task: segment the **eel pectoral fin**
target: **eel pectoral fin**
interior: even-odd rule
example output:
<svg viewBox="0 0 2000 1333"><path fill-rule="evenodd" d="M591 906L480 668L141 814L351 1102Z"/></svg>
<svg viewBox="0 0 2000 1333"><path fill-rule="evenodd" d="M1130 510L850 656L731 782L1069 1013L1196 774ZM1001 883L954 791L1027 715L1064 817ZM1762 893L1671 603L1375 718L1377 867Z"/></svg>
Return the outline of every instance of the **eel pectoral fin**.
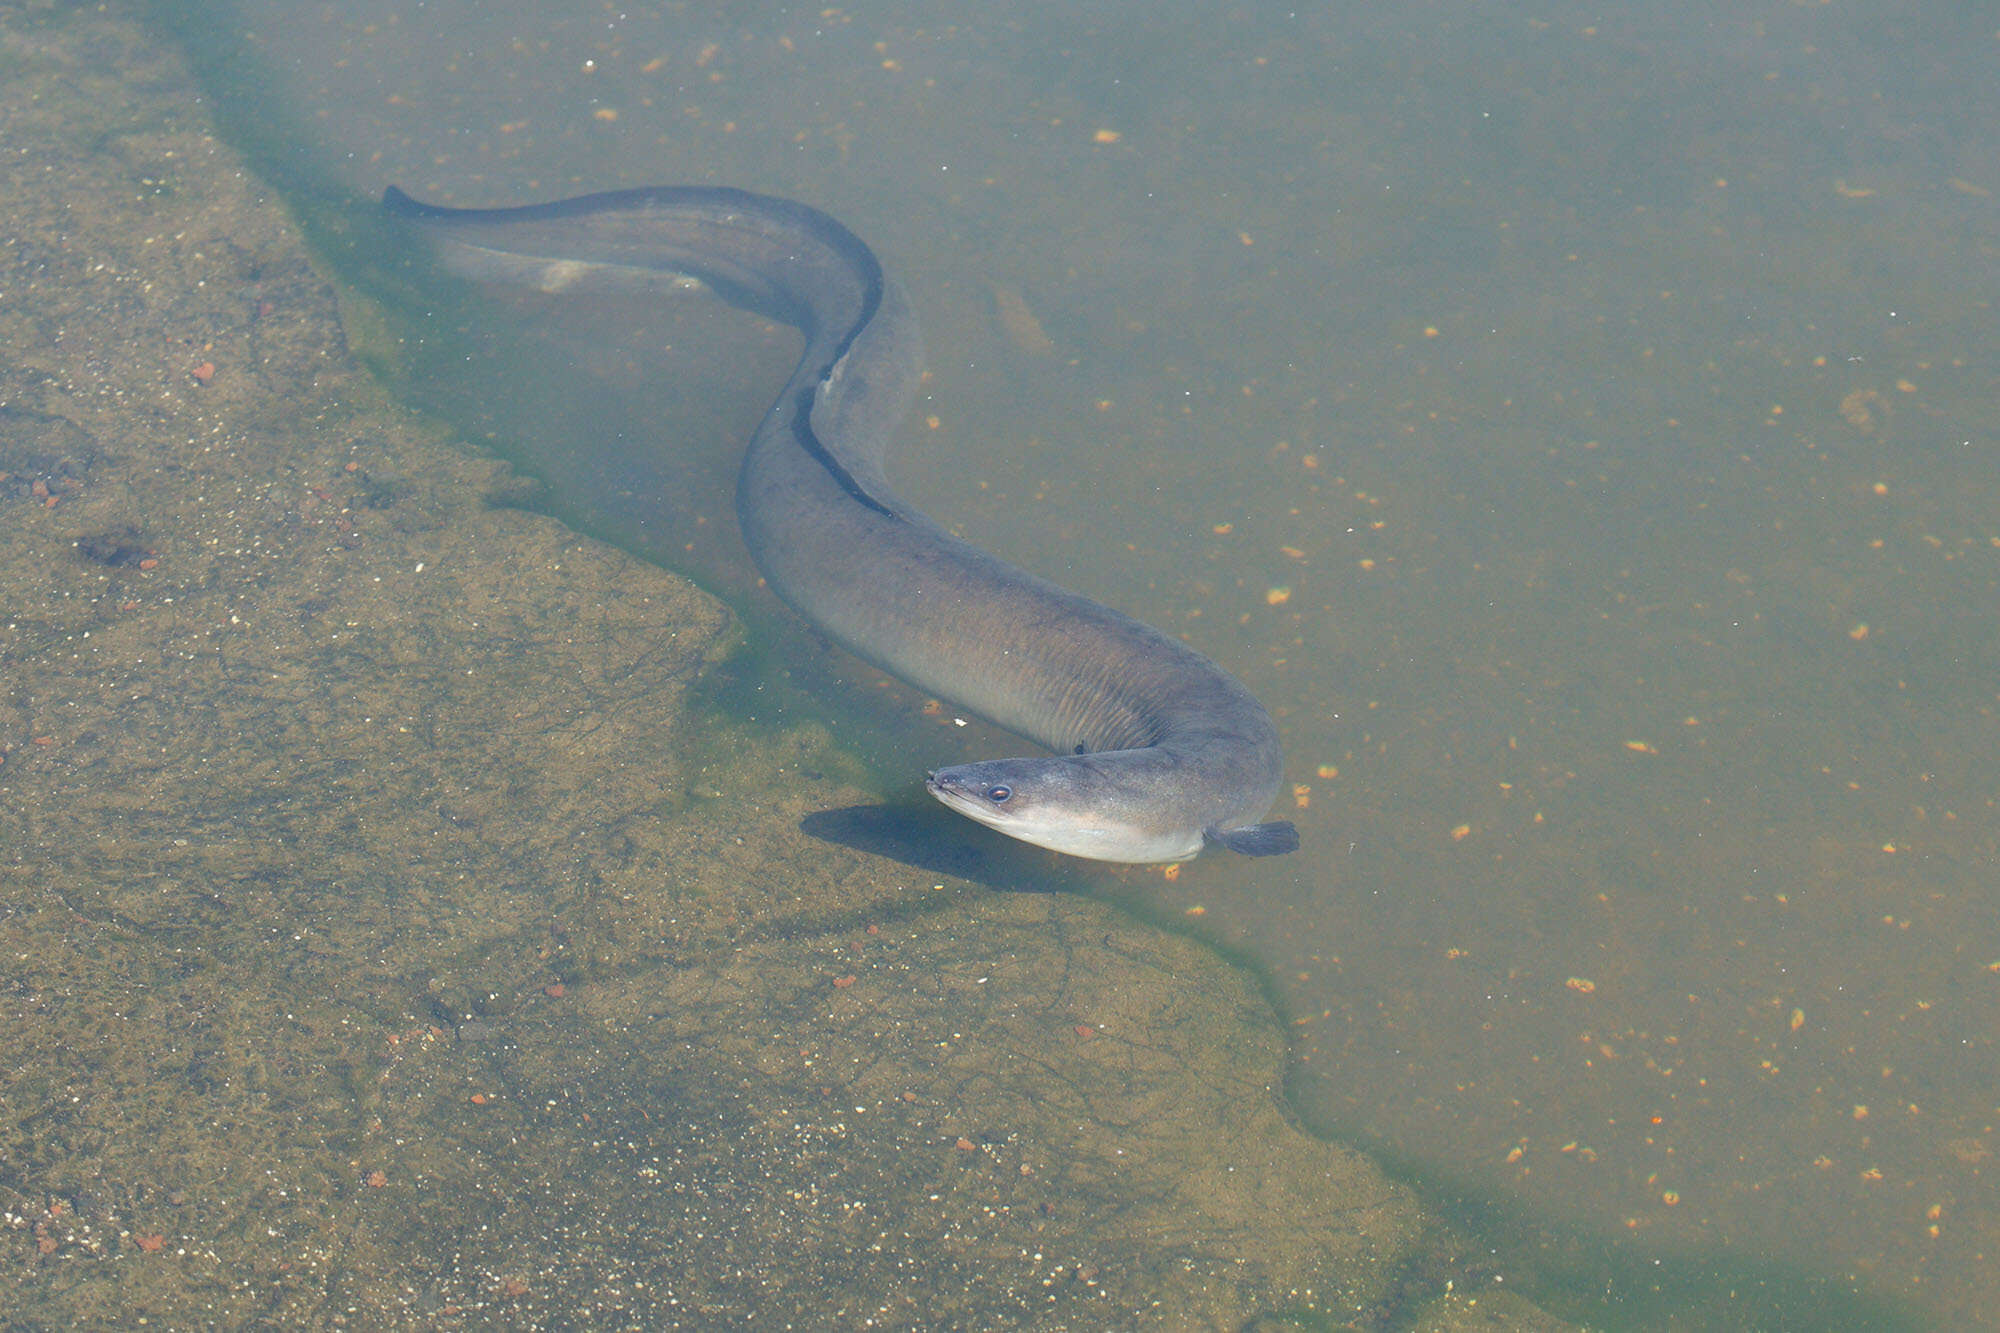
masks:
<svg viewBox="0 0 2000 1333"><path fill-rule="evenodd" d="M1245 855L1258 857L1284 854L1296 850L1300 844L1295 826L1289 821L1274 821L1230 829L1209 829L1206 835L1208 839L1228 849Z"/></svg>

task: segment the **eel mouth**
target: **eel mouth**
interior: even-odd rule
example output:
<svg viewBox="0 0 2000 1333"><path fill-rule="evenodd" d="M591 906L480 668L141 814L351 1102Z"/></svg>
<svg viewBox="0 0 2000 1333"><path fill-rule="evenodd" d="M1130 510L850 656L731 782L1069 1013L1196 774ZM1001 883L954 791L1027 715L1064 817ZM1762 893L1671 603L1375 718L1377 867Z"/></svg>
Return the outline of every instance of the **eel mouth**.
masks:
<svg viewBox="0 0 2000 1333"><path fill-rule="evenodd" d="M984 823L993 823L998 813L995 807L965 782L948 774L934 771L926 774L925 785L927 792L950 809Z"/></svg>

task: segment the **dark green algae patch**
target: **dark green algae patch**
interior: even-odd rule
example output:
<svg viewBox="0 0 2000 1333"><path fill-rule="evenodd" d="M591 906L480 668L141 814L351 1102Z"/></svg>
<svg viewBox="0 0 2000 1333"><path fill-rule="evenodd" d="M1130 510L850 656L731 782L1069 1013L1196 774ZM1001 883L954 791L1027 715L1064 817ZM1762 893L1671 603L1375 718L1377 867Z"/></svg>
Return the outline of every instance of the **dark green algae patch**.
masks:
<svg viewBox="0 0 2000 1333"><path fill-rule="evenodd" d="M34 147L0 159L0 646L0 1247L0 1302L26 1325L611 1326L1459 1326L1539 1326L1525 1304L1433 1297L1458 1269L1446 1233L1365 1158L1297 1131L1278 1096L1282 1042L1268 1005L1211 953L1084 899L992 893L802 834L807 814L866 800L854 765L815 727L749 728L703 715L688 699L738 642L730 613L685 581L511 505L512 475L389 402L347 351L334 290L309 262L294 227L204 118L183 66L118 11L0 5L0 141Z"/></svg>

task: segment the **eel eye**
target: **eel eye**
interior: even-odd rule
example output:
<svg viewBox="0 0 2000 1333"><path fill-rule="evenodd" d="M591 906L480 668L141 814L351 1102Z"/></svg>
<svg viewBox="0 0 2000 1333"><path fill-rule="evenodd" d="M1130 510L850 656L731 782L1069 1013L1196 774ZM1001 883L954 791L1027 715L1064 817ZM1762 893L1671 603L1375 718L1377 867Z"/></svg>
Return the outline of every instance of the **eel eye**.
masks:
<svg viewBox="0 0 2000 1333"><path fill-rule="evenodd" d="M1013 795L1010 787L1003 785L995 785L987 789L985 795L988 800L996 804L1004 803Z"/></svg>

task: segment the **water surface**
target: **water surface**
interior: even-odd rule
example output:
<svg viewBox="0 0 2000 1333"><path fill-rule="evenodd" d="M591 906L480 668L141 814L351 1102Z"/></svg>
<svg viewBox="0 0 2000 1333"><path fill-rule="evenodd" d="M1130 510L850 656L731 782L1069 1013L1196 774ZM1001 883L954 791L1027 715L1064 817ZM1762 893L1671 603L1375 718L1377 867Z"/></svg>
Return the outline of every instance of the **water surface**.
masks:
<svg viewBox="0 0 2000 1333"><path fill-rule="evenodd" d="M1303 853L1276 863L1207 858L1179 874L1106 873L1103 890L1224 943L1263 975L1294 1024L1290 1092L1299 1113L1464 1205L1503 1254L1568 1282L1590 1317L1650 1322L1695 1299L1747 1324L1851 1289L1954 1323L1995 1301L1993 1033L2000 1028L2000 914L1996 914L2000 531L1992 382L1996 227L1992 23L1941 2L1868 17L1831 5L1559 6L1525 15L1439 5L1293 14L1274 7L1052 5L968 18L925 9L496 6L463 2L247 7L220 37L304 181L371 197L389 182L449 203L507 204L651 182L725 183L807 199L851 224L909 287L927 329L933 372L890 473L915 504L994 552L1186 638L1250 684L1284 727ZM516 300L524 326L468 349L443 317L424 374L436 404L548 479L562 513L721 588L791 661L828 660L752 582L727 507L736 446L787 366L790 334L708 308L577 312ZM911 772L990 748L834 660L862 750L925 737Z"/></svg>

